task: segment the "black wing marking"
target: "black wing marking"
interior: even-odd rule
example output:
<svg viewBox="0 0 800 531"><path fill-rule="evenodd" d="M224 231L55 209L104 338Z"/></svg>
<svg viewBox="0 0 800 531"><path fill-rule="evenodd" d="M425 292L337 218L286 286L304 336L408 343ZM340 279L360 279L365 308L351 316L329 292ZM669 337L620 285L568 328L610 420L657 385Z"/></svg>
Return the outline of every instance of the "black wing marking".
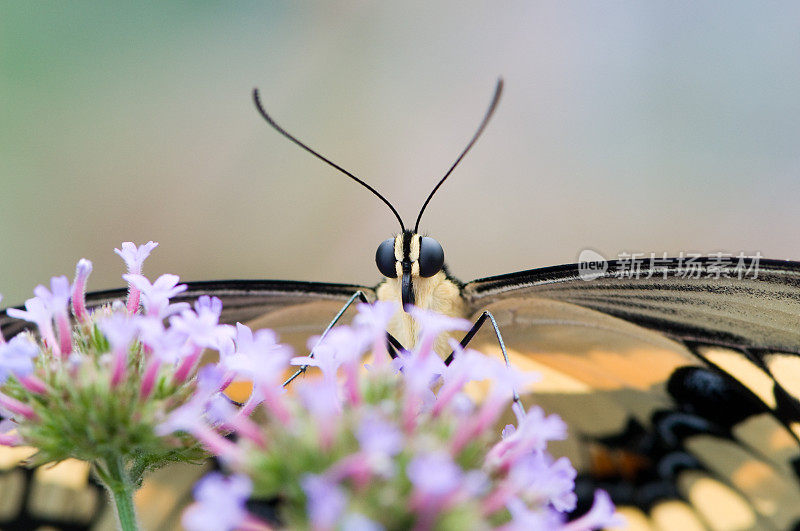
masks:
<svg viewBox="0 0 800 531"><path fill-rule="evenodd" d="M514 363L544 371L543 390L534 385L532 401L567 418L573 436L563 450L579 468L578 491L585 505L595 487L605 488L627 510L634 528L669 527L671 521L695 522L700 528L788 529L800 523L800 263L768 260L746 260L742 270L718 276L717 262L711 259L669 260L631 272L630 263L612 262L603 276L585 282L577 264L534 270L478 280L464 286L464 297L475 313L488 308L496 315ZM492 337L476 337L479 348L491 348Z"/></svg>

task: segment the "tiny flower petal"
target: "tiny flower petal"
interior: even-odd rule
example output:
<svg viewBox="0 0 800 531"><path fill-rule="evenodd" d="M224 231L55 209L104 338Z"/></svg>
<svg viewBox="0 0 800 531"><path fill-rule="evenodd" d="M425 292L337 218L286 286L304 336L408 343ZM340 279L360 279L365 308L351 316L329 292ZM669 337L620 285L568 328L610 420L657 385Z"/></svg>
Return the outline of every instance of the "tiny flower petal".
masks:
<svg viewBox="0 0 800 531"><path fill-rule="evenodd" d="M149 255L152 250L159 244L150 240L148 243L137 247L133 242L123 242L120 249L114 249L115 253L119 255L124 261L129 273L140 274L142 270L142 265L144 261Z"/></svg>

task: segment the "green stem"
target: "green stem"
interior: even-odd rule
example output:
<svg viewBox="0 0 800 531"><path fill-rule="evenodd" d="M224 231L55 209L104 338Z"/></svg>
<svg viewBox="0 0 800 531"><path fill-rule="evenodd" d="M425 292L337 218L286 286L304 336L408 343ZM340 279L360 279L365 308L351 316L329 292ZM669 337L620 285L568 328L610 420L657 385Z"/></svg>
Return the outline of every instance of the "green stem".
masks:
<svg viewBox="0 0 800 531"><path fill-rule="evenodd" d="M120 458L117 457L106 460L105 471L98 474L103 480L115 503L116 513L118 520L119 526L122 531L138 531L139 527L137 522L133 497L135 490L134 486L131 481Z"/></svg>

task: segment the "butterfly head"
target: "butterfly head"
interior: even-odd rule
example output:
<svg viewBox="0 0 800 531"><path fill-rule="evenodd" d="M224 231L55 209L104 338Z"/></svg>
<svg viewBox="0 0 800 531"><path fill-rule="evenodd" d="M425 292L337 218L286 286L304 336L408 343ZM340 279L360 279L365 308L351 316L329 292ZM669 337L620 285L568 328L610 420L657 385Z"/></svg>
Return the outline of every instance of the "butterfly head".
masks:
<svg viewBox="0 0 800 531"><path fill-rule="evenodd" d="M442 246L433 238L420 235L412 231L403 231L393 238L387 239L380 244L376 253L376 263L381 274L390 279L399 279L403 307L416 304L414 285L434 276L444 269L444 254Z"/></svg>
<svg viewBox="0 0 800 531"><path fill-rule="evenodd" d="M350 178L368 190L387 205L399 223L402 231L394 238L387 239L379 245L376 255L376 262L379 270L390 282L392 290L400 292L400 298L404 308L409 305L426 306L431 300L438 288L448 277L444 272L444 255L442 247L435 239L419 235L418 231L423 213L435 194L478 139L495 111L503 89L502 79L498 79L492 100L478 128L467 145L444 175L433 188L420 209L413 230L407 229L398 211L383 195L355 175L308 146L277 124L262 106L257 88L253 92L254 102L260 114L276 131L306 151ZM451 282L454 289L450 290L451 297L457 295L456 285Z"/></svg>

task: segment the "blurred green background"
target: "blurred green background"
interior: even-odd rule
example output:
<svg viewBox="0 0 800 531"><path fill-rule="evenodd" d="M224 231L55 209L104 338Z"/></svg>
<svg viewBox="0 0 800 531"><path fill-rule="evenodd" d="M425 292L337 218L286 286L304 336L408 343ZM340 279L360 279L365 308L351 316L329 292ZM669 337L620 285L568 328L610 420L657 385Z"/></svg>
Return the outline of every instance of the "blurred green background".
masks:
<svg viewBox="0 0 800 531"><path fill-rule="evenodd" d="M7 304L18 304L53 274L72 274L75 262L85 256L95 263L91 289L121 286L122 263L111 250L124 240L160 242L145 273L175 272L184 279L277 278L374 284L379 280L373 257L377 244L398 229L388 209L365 191L281 138L258 117L249 98L253 86L260 86L266 106L283 126L384 192L411 224L425 196L466 143L484 112L498 74L506 78L505 98L485 135L429 206L421 228L441 241L453 273L464 279L574 261L582 248L591 247L610 257L624 251L760 252L767 257L800 259L800 5L794 2L550 2L452 2L68 2L3 2L0 6L0 289Z"/></svg>

